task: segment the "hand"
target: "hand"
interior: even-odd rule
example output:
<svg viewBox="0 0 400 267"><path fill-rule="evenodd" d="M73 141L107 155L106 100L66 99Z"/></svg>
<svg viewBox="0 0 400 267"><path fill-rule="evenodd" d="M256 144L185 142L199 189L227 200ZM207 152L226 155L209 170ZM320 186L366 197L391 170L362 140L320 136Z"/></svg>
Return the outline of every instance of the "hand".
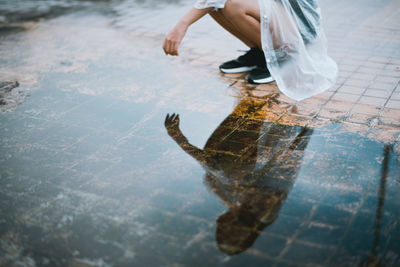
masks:
<svg viewBox="0 0 400 267"><path fill-rule="evenodd" d="M169 134L169 135L173 134L177 132L180 132L179 125L180 120L178 114L173 113L172 115L167 114L166 118L164 123L167 130Z"/></svg>
<svg viewBox="0 0 400 267"><path fill-rule="evenodd" d="M187 143L188 141L184 135L182 133L179 127L179 121L180 123L179 115L174 113L171 115L167 114L165 121L165 126L169 135L179 144L181 145Z"/></svg>
<svg viewBox="0 0 400 267"><path fill-rule="evenodd" d="M188 27L181 24L179 22L168 34L164 40L163 49L166 55L178 56L178 49L181 42L186 33Z"/></svg>

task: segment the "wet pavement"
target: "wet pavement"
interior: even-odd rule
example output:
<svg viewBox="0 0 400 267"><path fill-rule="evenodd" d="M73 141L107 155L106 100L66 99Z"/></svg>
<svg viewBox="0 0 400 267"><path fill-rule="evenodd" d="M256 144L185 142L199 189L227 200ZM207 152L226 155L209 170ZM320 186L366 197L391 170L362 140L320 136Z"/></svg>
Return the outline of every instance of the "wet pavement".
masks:
<svg viewBox="0 0 400 267"><path fill-rule="evenodd" d="M243 46L206 18L190 29L178 58L165 57L161 48L164 34L191 5L192 1L0 1L0 266L400 266L400 20L400 4L394 0L321 1L330 54L339 64L340 72L337 84L327 92L297 103L279 93L274 84L256 86L247 84L245 75L223 75L218 72L218 64L240 54Z"/></svg>

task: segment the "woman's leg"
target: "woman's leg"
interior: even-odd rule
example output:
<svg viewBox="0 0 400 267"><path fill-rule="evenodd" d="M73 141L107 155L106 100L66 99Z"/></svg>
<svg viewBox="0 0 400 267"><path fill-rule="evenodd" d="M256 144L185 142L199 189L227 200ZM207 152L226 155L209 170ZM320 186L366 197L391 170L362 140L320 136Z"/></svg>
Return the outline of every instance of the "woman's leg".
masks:
<svg viewBox="0 0 400 267"><path fill-rule="evenodd" d="M260 17L260 13L259 9L258 0L227 0L224 8L214 12L209 13L215 21L221 25L221 26L248 46L251 47L257 47L261 49Z"/></svg>

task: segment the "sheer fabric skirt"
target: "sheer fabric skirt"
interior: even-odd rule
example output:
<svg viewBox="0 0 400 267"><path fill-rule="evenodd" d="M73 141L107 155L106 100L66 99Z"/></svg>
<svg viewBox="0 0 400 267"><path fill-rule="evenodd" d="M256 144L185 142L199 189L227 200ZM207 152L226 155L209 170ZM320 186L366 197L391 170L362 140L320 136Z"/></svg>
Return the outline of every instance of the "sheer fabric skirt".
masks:
<svg viewBox="0 0 400 267"><path fill-rule="evenodd" d="M261 39L262 47L269 71L276 81L281 92L290 97L299 101L303 99L308 98L322 92L333 86L336 80L338 70L337 65L327 54L327 43L324 32L321 26L321 14L316 0L258 0L260 9ZM216 10L224 7L226 0L200 0L195 4L195 8L203 8L214 7Z"/></svg>

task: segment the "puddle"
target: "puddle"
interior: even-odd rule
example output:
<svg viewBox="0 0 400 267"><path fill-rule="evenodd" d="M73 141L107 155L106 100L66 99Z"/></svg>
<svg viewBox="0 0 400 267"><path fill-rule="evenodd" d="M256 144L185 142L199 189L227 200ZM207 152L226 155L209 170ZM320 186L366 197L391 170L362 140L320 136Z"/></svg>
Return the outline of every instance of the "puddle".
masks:
<svg viewBox="0 0 400 267"><path fill-rule="evenodd" d="M31 260L38 265L47 262L52 265L85 262L94 266L145 265L191 265L204 264L216 266L249 264L253 266L278 265L295 265L353 266L378 261L388 266L396 266L399 261L399 212L400 174L399 155L394 152L392 144L378 142L348 131L339 122L320 127L296 126L296 121L285 117L285 124L268 121L268 117L283 106L274 93L263 100L247 96L238 100L232 112L224 117L215 113L188 112L171 104L166 109L180 111L179 119L158 106L156 101L139 106L116 99L112 105L109 99L93 96L80 103L81 107L68 112L58 120L50 116L50 121L18 116L19 109L7 116L17 116L17 120L2 116L2 143L1 174L2 249L7 257L0 258L2 264ZM132 132L124 125L133 119L138 120ZM67 99L71 92L59 93L55 99ZM96 128L88 125L92 119ZM119 118L118 124L109 124Z"/></svg>
<svg viewBox="0 0 400 267"><path fill-rule="evenodd" d="M220 251L229 255L237 255L251 249L258 238L267 239L276 236L286 239L286 243L276 255L278 265L288 260L301 265L309 263L334 265L339 262L345 265L364 264L375 262L393 264L391 257L398 257L398 247L393 243L387 247L393 235L390 229L398 228L399 204L395 197L400 191L400 185L396 177L400 177L399 155L394 153L393 145L376 142L349 132L340 132L342 124L334 124L319 128L303 127L272 123L265 120L269 113L275 111L276 102L271 100L263 102L249 98L245 98L239 102L232 113L215 129L202 149L192 146L179 129L179 118L176 114L166 116L166 127L169 134L182 149L200 163L205 170L204 183L224 204L227 210L216 219L216 227L215 240ZM300 225L294 229L285 229L288 220L299 221ZM256 245L253 251L270 255L267 247ZM320 250L330 250L325 259L315 255ZM394 253L383 260L381 253L387 249L386 255ZM368 222L359 221L359 217L369 216ZM359 239L370 241L358 247ZM302 246L301 253L294 248L297 243ZM392 191L387 197L388 180ZM287 236L283 234L289 230L295 234ZM375 204L368 207L367 200ZM278 216L281 212L285 215L282 219ZM385 207L385 201L392 203ZM335 218L336 214L340 214L341 218ZM270 230L278 228L282 231ZM333 198L329 197L333 193Z"/></svg>

